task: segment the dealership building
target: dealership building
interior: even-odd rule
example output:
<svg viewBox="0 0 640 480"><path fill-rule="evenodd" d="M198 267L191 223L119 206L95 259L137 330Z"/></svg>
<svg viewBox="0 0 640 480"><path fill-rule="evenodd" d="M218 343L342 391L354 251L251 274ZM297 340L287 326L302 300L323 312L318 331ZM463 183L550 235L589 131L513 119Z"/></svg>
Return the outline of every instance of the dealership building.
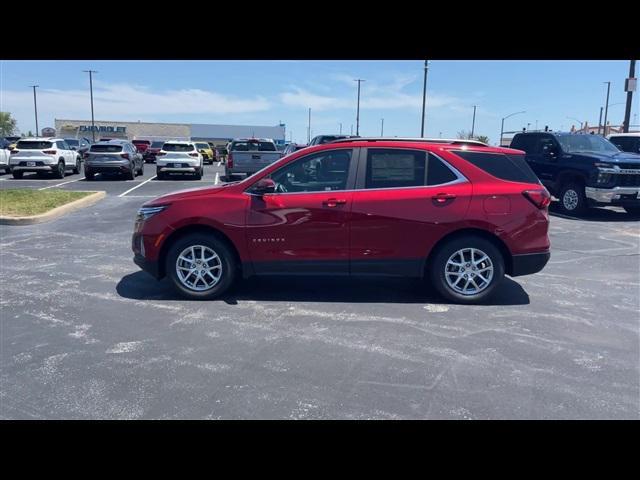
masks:
<svg viewBox="0 0 640 480"><path fill-rule="evenodd" d="M235 138L271 138L279 145L285 145L285 123L274 126L227 125L211 124L167 123L133 122L127 121L110 121L94 120L95 138L115 138L131 140L138 139L147 139L153 141L182 140L207 141L223 144ZM55 119L55 127L56 135L65 138L92 138L92 120L79 120Z"/></svg>

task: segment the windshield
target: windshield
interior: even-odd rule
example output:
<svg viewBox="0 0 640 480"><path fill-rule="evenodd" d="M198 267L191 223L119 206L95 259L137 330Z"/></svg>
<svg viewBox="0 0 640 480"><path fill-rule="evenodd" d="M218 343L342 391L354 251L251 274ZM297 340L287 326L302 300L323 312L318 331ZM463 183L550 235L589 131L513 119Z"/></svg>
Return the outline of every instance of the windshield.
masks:
<svg viewBox="0 0 640 480"><path fill-rule="evenodd" d="M65 139L65 140L70 147L77 146L79 145L79 141L75 139Z"/></svg>
<svg viewBox="0 0 640 480"><path fill-rule="evenodd" d="M174 152L186 152L193 151L195 147L191 144L177 144L165 143L162 149L165 151Z"/></svg>
<svg viewBox="0 0 640 480"><path fill-rule="evenodd" d="M564 152L570 153L575 152L604 152L613 153L621 151L608 140L596 135L563 135L557 137L558 140Z"/></svg>
<svg viewBox="0 0 640 480"><path fill-rule="evenodd" d="M277 151L275 144L270 142L254 141L240 141L232 143L231 150L234 151Z"/></svg>

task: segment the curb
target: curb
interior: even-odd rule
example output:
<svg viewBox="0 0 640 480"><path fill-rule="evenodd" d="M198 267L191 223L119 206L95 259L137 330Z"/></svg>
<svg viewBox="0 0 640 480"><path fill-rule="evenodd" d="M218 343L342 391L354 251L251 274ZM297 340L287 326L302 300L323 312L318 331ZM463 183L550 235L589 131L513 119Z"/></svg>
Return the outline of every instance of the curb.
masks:
<svg viewBox="0 0 640 480"><path fill-rule="evenodd" d="M62 216L75 210L93 205L106 196L106 191L97 191L87 196L53 209L48 212L41 214L32 216L16 217L0 216L0 224L7 225L31 225L46 222Z"/></svg>

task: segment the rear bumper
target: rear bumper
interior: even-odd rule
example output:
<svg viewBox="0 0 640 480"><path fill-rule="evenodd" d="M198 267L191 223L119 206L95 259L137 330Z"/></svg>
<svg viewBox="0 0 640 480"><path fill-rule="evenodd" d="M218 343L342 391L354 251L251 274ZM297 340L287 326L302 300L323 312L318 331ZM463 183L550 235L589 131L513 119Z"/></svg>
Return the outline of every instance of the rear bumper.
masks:
<svg viewBox="0 0 640 480"><path fill-rule="evenodd" d="M85 171L88 170L95 173L115 173L126 172L130 171L130 164L128 163L107 164L95 163L89 163L85 162Z"/></svg>
<svg viewBox="0 0 640 480"><path fill-rule="evenodd" d="M157 169L161 172L172 172L193 173L199 171L199 167L168 167L158 166Z"/></svg>
<svg viewBox="0 0 640 480"><path fill-rule="evenodd" d="M640 205L640 200L639 196L640 192L640 187L617 187L606 189L591 187L586 187L585 190L586 197L591 201L597 204L620 205Z"/></svg>
<svg viewBox="0 0 640 480"><path fill-rule="evenodd" d="M510 274L513 277L527 275L539 272L545 267L550 258L550 251L545 252L517 255L512 255L512 266Z"/></svg>
<svg viewBox="0 0 640 480"><path fill-rule="evenodd" d="M146 259L140 254L136 253L134 256L134 263L140 267L144 271L148 273L158 280L161 278L159 271L159 265L157 261L151 261Z"/></svg>

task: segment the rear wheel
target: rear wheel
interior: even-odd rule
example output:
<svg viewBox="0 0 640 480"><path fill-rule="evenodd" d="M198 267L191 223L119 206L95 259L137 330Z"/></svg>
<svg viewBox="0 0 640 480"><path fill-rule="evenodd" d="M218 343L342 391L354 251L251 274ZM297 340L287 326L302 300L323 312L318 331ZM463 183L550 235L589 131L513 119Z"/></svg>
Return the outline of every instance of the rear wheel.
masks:
<svg viewBox="0 0 640 480"><path fill-rule="evenodd" d="M453 239L438 249L430 263L430 270L429 274L433 285L443 297L454 302L468 304L478 303L490 296L504 277L504 260L501 253L495 245L487 239L476 236L466 236Z"/></svg>
<svg viewBox="0 0 640 480"><path fill-rule="evenodd" d="M576 182L572 182L566 184L561 187L559 196L560 202L561 212L572 215L577 215L584 214L588 208L584 185Z"/></svg>
<svg viewBox="0 0 640 480"><path fill-rule="evenodd" d="M625 206L624 209L625 209L627 213L634 215L640 215L640 207L632 206Z"/></svg>
<svg viewBox="0 0 640 480"><path fill-rule="evenodd" d="M169 249L166 259L166 271L176 290L183 296L190 299L210 299L220 296L232 285L236 275L236 263L233 255L225 243L211 235L196 234L186 235L174 243Z"/></svg>
<svg viewBox="0 0 640 480"><path fill-rule="evenodd" d="M77 157L75 166L73 170L73 174L79 174L81 169L81 161L79 157L78 159Z"/></svg>
<svg viewBox="0 0 640 480"><path fill-rule="evenodd" d="M144 162L141 162L140 169L139 168L139 173L141 176L144 175Z"/></svg>
<svg viewBox="0 0 640 480"><path fill-rule="evenodd" d="M94 180L94 176L95 174L89 170L85 168L84 174L87 181L91 181Z"/></svg>
<svg viewBox="0 0 640 480"><path fill-rule="evenodd" d="M125 173L125 179L128 180L134 180L136 175L136 171L135 164L131 164L133 165L130 165L128 172Z"/></svg>
<svg viewBox="0 0 640 480"><path fill-rule="evenodd" d="M23 172L21 171L13 171L12 174L14 179L22 179L23 177Z"/></svg>
<svg viewBox="0 0 640 480"><path fill-rule="evenodd" d="M63 161L60 161L57 166L56 170L54 170L54 177L59 179L63 179L65 176L65 165Z"/></svg>

